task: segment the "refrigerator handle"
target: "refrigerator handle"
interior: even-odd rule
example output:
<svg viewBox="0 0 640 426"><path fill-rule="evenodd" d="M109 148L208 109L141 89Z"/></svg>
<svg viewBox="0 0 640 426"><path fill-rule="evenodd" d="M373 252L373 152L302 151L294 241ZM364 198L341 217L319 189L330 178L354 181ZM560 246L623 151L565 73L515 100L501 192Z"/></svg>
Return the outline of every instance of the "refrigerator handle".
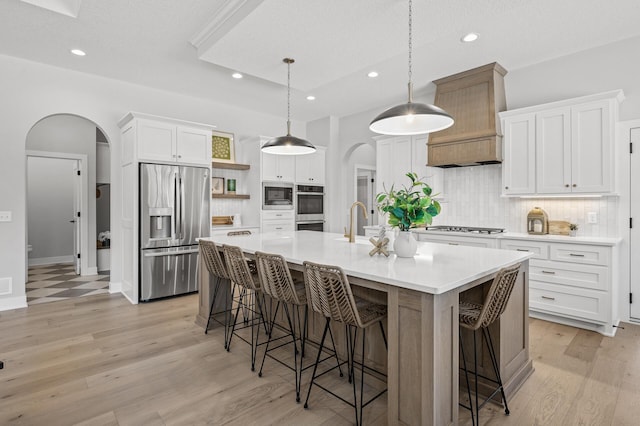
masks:
<svg viewBox="0 0 640 426"><path fill-rule="evenodd" d="M185 204L185 192L184 183L182 177L180 177L180 239L183 239L184 237L185 222L184 221L184 212L186 207Z"/></svg>
<svg viewBox="0 0 640 426"><path fill-rule="evenodd" d="M173 219L171 224L172 228L171 233L173 240L177 239L178 225L178 197L179 199L178 190L178 173L174 171L174 204Z"/></svg>

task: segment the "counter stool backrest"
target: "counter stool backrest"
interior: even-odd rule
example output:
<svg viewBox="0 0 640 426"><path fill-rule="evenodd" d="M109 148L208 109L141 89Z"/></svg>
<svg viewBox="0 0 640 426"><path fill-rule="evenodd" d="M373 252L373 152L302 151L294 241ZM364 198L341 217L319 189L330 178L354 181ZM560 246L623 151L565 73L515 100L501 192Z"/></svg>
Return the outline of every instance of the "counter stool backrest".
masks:
<svg viewBox="0 0 640 426"><path fill-rule="evenodd" d="M473 329L483 327L487 327L499 318L504 311L508 302L518 275L521 265L521 263L501 269L497 274L492 283L484 302L482 310Z"/></svg>
<svg viewBox="0 0 640 426"><path fill-rule="evenodd" d="M210 274L224 279L228 279L228 272L226 267L214 242L210 241L200 240L199 243L205 264Z"/></svg>
<svg viewBox="0 0 640 426"><path fill-rule="evenodd" d="M296 291L295 285L286 260L280 255L262 252L256 252L256 264L263 292L277 300L296 305L304 305L307 300L300 300Z"/></svg>
<svg viewBox="0 0 640 426"><path fill-rule="evenodd" d="M229 276L232 281L239 285L255 291L260 290L259 282L254 278L254 274L252 274L248 263L241 249L237 246L223 245L223 251Z"/></svg>
<svg viewBox="0 0 640 426"><path fill-rule="evenodd" d="M325 265L304 261L304 274L308 303L314 311L334 320L358 327L363 327L349 282L343 270L339 266Z"/></svg>

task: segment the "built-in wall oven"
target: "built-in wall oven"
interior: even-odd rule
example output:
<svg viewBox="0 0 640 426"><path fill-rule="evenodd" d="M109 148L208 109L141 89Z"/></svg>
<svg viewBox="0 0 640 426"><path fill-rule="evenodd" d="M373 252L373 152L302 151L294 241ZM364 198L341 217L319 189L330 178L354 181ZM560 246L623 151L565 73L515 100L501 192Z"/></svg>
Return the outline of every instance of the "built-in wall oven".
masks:
<svg viewBox="0 0 640 426"><path fill-rule="evenodd" d="M293 209L294 200L293 199L293 183L271 182L263 182L263 204L262 206L263 210L289 210Z"/></svg>
<svg viewBox="0 0 640 426"><path fill-rule="evenodd" d="M324 231L324 187L316 185L297 185L296 190L296 230L305 230Z"/></svg>

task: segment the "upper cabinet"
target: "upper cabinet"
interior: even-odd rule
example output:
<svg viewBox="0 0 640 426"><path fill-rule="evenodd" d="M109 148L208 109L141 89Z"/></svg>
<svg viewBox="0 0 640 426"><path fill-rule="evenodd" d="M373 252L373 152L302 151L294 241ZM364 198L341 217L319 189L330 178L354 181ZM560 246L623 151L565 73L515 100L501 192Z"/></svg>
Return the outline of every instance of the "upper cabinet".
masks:
<svg viewBox="0 0 640 426"><path fill-rule="evenodd" d="M136 157L137 161L145 161L187 164L209 166L211 161L211 126L195 123L137 113L130 113L119 122L124 131L131 126L135 129L133 141L137 148L132 152Z"/></svg>
<svg viewBox="0 0 640 426"><path fill-rule="evenodd" d="M503 195L520 195L605 194L614 192L614 152L615 130L619 102L623 101L623 93L619 90L590 96L500 113L504 131Z"/></svg>
<svg viewBox="0 0 640 426"><path fill-rule="evenodd" d="M311 154L296 156L295 163L295 181L297 184L316 185L325 185L325 174L326 152L324 147L316 147L316 151Z"/></svg>
<svg viewBox="0 0 640 426"><path fill-rule="evenodd" d="M285 155L279 155L262 153L262 181L289 182L294 183L295 171L295 156Z"/></svg>

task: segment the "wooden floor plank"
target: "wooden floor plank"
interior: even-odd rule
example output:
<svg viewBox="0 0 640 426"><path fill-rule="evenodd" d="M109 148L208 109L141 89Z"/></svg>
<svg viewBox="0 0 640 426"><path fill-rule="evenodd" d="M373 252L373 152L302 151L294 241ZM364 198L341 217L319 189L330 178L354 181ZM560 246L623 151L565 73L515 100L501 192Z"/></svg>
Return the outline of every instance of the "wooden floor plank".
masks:
<svg viewBox="0 0 640 426"><path fill-rule="evenodd" d="M216 325L207 335L194 323L198 300L194 295L133 306L120 295L96 295L0 313L0 359L5 360L5 369L0 371L0 424L109 426L114 425L197 425L215 424L344 425L353 423L353 409L317 388L312 391L309 410L296 403L293 372L273 360L267 361L263 378L250 370L249 345L235 338L230 353L223 348L223 328ZM532 320L530 325L531 355L536 370L510 402L511 416L506 416L501 406L489 404L481 410L480 425L543 425L568 424L635 425L640 417L640 325L624 324L615 338L539 320ZM365 424L386 425L386 395L365 409ZM327 384L348 397L352 391L345 377L336 375L325 377ZM290 360L293 354L289 347L275 352L284 360ZM461 408L460 424L471 424L469 412ZM303 375L302 398L306 396L310 370ZM310 348L308 357L313 359L314 350Z"/></svg>

